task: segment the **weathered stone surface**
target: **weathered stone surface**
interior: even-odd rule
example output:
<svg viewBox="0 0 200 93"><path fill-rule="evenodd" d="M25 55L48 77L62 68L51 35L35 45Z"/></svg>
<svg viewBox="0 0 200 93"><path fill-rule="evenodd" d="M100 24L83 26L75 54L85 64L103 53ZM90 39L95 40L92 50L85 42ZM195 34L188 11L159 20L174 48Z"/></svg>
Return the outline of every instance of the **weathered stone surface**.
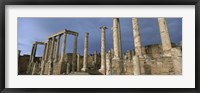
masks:
<svg viewBox="0 0 200 93"><path fill-rule="evenodd" d="M170 51L172 47L171 46L171 42L168 31L167 24L165 20L165 18L158 18L158 22L159 26L161 39L163 51L164 52L163 56L166 57L164 56L168 57L171 56L171 51Z"/></svg>
<svg viewBox="0 0 200 93"><path fill-rule="evenodd" d="M87 31L85 34L84 48L84 54L83 65L83 69L82 67L81 71L87 71L88 70L87 66L88 56L88 41L89 33Z"/></svg>
<svg viewBox="0 0 200 93"><path fill-rule="evenodd" d="M106 73L106 39L105 35L106 37L106 32L104 31L108 28L104 26L102 26L101 28L100 26L101 32L101 68L99 69L99 73L100 72L105 75Z"/></svg>
<svg viewBox="0 0 200 93"><path fill-rule="evenodd" d="M134 70L133 68L134 75L140 75L141 74L141 70L140 63L138 55L134 56L133 57Z"/></svg>
<svg viewBox="0 0 200 93"><path fill-rule="evenodd" d="M172 56L172 60L173 64L174 72L176 75L182 75L182 56L181 49L179 48L172 48L171 50Z"/></svg>

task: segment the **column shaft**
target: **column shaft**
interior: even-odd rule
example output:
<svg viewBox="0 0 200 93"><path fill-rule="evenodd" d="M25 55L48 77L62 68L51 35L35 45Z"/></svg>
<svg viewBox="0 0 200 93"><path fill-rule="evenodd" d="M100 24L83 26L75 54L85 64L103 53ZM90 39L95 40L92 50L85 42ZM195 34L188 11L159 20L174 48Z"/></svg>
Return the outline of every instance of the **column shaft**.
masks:
<svg viewBox="0 0 200 93"><path fill-rule="evenodd" d="M58 35L57 41L56 48L55 60L54 61L55 63L58 62L59 51L60 43L60 39L61 35Z"/></svg>
<svg viewBox="0 0 200 93"><path fill-rule="evenodd" d="M76 60L77 48L77 44L78 36L75 36L74 44L73 53L72 66L72 72L76 71L75 70L75 68L76 62L75 64Z"/></svg>
<svg viewBox="0 0 200 93"><path fill-rule="evenodd" d="M64 62L65 53L66 47L66 43L67 33L65 31L63 39L62 46L61 58L59 62Z"/></svg>
<svg viewBox="0 0 200 93"><path fill-rule="evenodd" d="M49 58L49 64L48 75L52 74L52 69L53 57L54 47L55 41L55 37L52 37L52 42L50 52L50 57L49 55L50 60Z"/></svg>
<svg viewBox="0 0 200 93"><path fill-rule="evenodd" d="M138 19L136 18L132 18L133 30L134 37L134 41L136 56L137 54L140 58L142 55L142 50L141 45L140 36L138 24Z"/></svg>
<svg viewBox="0 0 200 93"><path fill-rule="evenodd" d="M84 53L83 64L83 68L80 70L84 71L87 71L87 67L88 55L88 41L89 33L87 31L85 34L84 48Z"/></svg>
<svg viewBox="0 0 200 93"><path fill-rule="evenodd" d="M120 57L120 53L119 55L120 51L119 53L120 50L119 45L119 37L118 33L119 35L118 30L118 18L114 18L113 21L113 43L114 49L113 47L114 53L114 57L115 59L119 59Z"/></svg>
<svg viewBox="0 0 200 93"><path fill-rule="evenodd" d="M160 31L161 39L163 50L164 56L171 56L171 52L170 51L172 47L171 46L171 42L168 31L167 26L165 19L166 18L158 18L158 22Z"/></svg>
<svg viewBox="0 0 200 93"><path fill-rule="evenodd" d="M105 38L106 35L105 30L108 28L104 26L102 26L101 28L100 26L101 32L101 65L100 72L104 74L105 76L106 72L106 36Z"/></svg>

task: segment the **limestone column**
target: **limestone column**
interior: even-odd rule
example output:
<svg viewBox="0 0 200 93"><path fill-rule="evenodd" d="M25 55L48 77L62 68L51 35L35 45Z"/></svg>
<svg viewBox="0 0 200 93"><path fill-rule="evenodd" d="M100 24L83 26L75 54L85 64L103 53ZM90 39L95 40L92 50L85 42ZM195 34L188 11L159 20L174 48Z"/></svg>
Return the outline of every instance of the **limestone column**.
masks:
<svg viewBox="0 0 200 93"><path fill-rule="evenodd" d="M48 45L46 41L44 45L45 47L43 53L42 60L41 64L42 62L41 67L40 75L43 75L44 71L45 60L47 48L47 44Z"/></svg>
<svg viewBox="0 0 200 93"><path fill-rule="evenodd" d="M164 58L166 56L171 56L171 52L170 52L172 47L171 46L171 42L168 31L167 26L165 19L166 18L158 18L158 22L160 31L161 39L163 51L163 54Z"/></svg>
<svg viewBox="0 0 200 93"><path fill-rule="evenodd" d="M107 51L109 52L106 54L106 75L111 75L111 51Z"/></svg>
<svg viewBox="0 0 200 93"><path fill-rule="evenodd" d="M142 51L140 38L140 34L138 24L138 19L136 18L132 18L133 32L134 38L134 42L136 55L139 55L137 56L142 57Z"/></svg>
<svg viewBox="0 0 200 93"><path fill-rule="evenodd" d="M114 75L117 75L122 74L123 70L123 62L120 57L120 50L121 52L120 47L119 45L120 41L119 38L120 40L119 35L120 37L119 33L120 34L118 30L119 30L118 26L119 26L118 22L118 18L114 18L113 21L113 42L114 56L112 60L112 72L110 72Z"/></svg>
<svg viewBox="0 0 200 93"><path fill-rule="evenodd" d="M101 68L99 70L102 74L106 75L106 36L105 38L106 35L105 30L108 28L104 26L102 26L100 27L101 31Z"/></svg>
<svg viewBox="0 0 200 93"><path fill-rule="evenodd" d="M66 43L67 33L65 32L63 37L62 48L61 57L59 62L64 62L65 53L66 47Z"/></svg>
<svg viewBox="0 0 200 93"><path fill-rule="evenodd" d="M133 60L134 70L133 68L134 72L133 70L134 74L135 75L140 75L141 71L139 60L139 59L138 55L134 55L136 56L133 56Z"/></svg>
<svg viewBox="0 0 200 93"><path fill-rule="evenodd" d="M114 55L114 59L119 59L120 57L120 56L119 52L120 54L119 50L120 52L119 43L119 37L118 33L119 35L118 30L118 18L114 18L113 21L113 45Z"/></svg>
<svg viewBox="0 0 200 93"><path fill-rule="evenodd" d="M60 39L61 35L58 35L56 47L55 56L54 63L57 63L58 61L59 52L60 44Z"/></svg>
<svg viewBox="0 0 200 93"><path fill-rule="evenodd" d="M94 66L94 69L98 68L97 67L97 51L95 51L94 54L94 64L93 62Z"/></svg>
<svg viewBox="0 0 200 93"><path fill-rule="evenodd" d="M72 72L76 71L75 70L76 64L76 59L77 49L77 45L78 35L79 34L75 35L74 46L73 53L72 66Z"/></svg>
<svg viewBox="0 0 200 93"><path fill-rule="evenodd" d="M122 48L121 37L121 31L119 18L117 18L118 24L118 31L119 43L119 57L122 58L122 49L121 46Z"/></svg>
<svg viewBox="0 0 200 93"><path fill-rule="evenodd" d="M53 53L55 41L55 37L52 37L52 42L50 52L49 58L49 62L48 75L52 74L52 71L53 67L52 69L53 59Z"/></svg>
<svg viewBox="0 0 200 93"><path fill-rule="evenodd" d="M77 54L77 72L80 72L80 54Z"/></svg>
<svg viewBox="0 0 200 93"><path fill-rule="evenodd" d="M87 67L88 55L88 41L89 33L87 31L85 34L84 48L84 54L83 65L83 69L82 67L81 71L87 71Z"/></svg>

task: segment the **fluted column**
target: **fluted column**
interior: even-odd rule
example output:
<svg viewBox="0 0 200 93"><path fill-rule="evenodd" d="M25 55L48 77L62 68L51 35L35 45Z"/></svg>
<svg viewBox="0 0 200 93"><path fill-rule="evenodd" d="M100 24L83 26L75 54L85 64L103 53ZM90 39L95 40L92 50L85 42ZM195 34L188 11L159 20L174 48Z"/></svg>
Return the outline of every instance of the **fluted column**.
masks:
<svg viewBox="0 0 200 93"><path fill-rule="evenodd" d="M99 71L103 74L105 75L106 73L106 36L105 38L106 34L105 32L107 28L108 27L102 26L100 27L101 31L101 67Z"/></svg>
<svg viewBox="0 0 200 93"><path fill-rule="evenodd" d="M162 46L164 55L162 56L171 56L171 50L172 46L171 48L171 42L168 31L167 26L165 19L166 18L158 18L158 22L160 31Z"/></svg>
<svg viewBox="0 0 200 93"><path fill-rule="evenodd" d="M76 36L75 34L74 46L73 53L72 66L72 72L76 71L75 70L75 68L76 62L75 64L76 60L77 48L77 47L78 33Z"/></svg>
<svg viewBox="0 0 200 93"><path fill-rule="evenodd" d="M85 34L84 48L84 54L83 65L83 69L82 67L81 71L87 71L87 67L88 55L88 41L89 33L87 31Z"/></svg>
<svg viewBox="0 0 200 93"><path fill-rule="evenodd" d="M136 55L139 55L137 56L142 57L142 50L141 45L140 34L138 24L138 19L136 18L132 18L133 31L134 37L134 42Z"/></svg>
<svg viewBox="0 0 200 93"><path fill-rule="evenodd" d="M52 42L50 52L49 58L49 62L48 75L52 74L52 69L53 57L53 53L55 41L55 37L52 37Z"/></svg>
<svg viewBox="0 0 200 93"><path fill-rule="evenodd" d="M55 63L58 62L59 51L60 45L60 39L61 35L58 35L56 47L56 49L55 54L56 52L54 61Z"/></svg>

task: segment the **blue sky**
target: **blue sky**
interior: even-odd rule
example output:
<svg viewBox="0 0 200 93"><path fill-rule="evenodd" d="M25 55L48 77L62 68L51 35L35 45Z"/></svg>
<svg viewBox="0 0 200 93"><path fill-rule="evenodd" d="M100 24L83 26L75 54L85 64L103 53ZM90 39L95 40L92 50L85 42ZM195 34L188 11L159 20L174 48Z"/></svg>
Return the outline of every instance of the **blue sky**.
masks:
<svg viewBox="0 0 200 93"><path fill-rule="evenodd" d="M27 18L19 17L18 20L18 50L21 50L21 55L26 54L31 54L32 44L35 41L39 41L43 42L47 40L47 37L65 29L75 31L79 33L78 40L77 52L83 55L84 47L84 34L85 32L89 32L89 40L88 53L90 54L94 52L96 49L99 53L101 49L101 32L99 28L101 26L105 26L109 29L106 30L106 51L110 50L113 46L112 31L111 32L112 22L112 18ZM141 38L141 42L142 46L153 44L160 44L161 42L158 24L157 18L139 18L138 21ZM132 19L130 18L120 18L121 35L122 43L122 51L124 52L128 50L132 50L134 48L133 37ZM182 39L182 18L166 18L166 20L170 37L171 41L175 43L179 43ZM69 35L67 37L66 49L66 53L72 53L73 49L74 37L75 36ZM42 55L44 50L44 46L40 45L39 45L37 49L36 56L40 56ZM61 37L61 41L62 43L62 39Z"/></svg>

